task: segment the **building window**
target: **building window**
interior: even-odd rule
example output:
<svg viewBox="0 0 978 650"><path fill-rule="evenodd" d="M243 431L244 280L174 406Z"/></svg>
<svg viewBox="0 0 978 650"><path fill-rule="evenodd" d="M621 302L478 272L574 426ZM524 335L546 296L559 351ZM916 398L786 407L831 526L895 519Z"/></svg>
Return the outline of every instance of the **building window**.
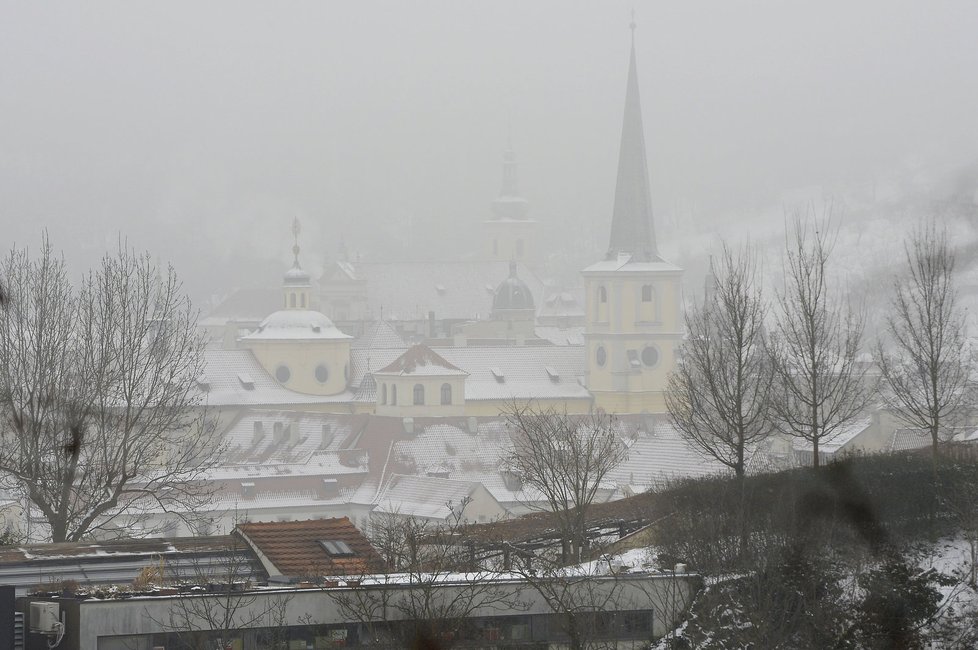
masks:
<svg viewBox="0 0 978 650"><path fill-rule="evenodd" d="M603 286L598 287L598 302L604 304L602 303L607 303L607 289Z"/></svg>
<svg viewBox="0 0 978 650"><path fill-rule="evenodd" d="M396 383L395 385L391 385L391 405L397 405L397 388Z"/></svg>
<svg viewBox="0 0 978 650"><path fill-rule="evenodd" d="M387 387L386 383L381 385L381 404L382 404L386 405L387 401Z"/></svg>
<svg viewBox="0 0 978 650"><path fill-rule="evenodd" d="M289 305L292 309L296 307L296 294L294 293L290 293Z"/></svg>
<svg viewBox="0 0 978 650"><path fill-rule="evenodd" d="M441 405L452 405L452 386L448 383L444 383L441 387Z"/></svg>
<svg viewBox="0 0 978 650"><path fill-rule="evenodd" d="M642 302L652 302L653 298L653 289L652 285L642 285Z"/></svg>
<svg viewBox="0 0 978 650"><path fill-rule="evenodd" d="M606 351L604 347L598 347L596 351L596 361L598 366L601 367L605 366L607 356Z"/></svg>
<svg viewBox="0 0 978 650"><path fill-rule="evenodd" d="M323 384L327 382L329 378L329 374L327 366L324 364L319 364L315 369L315 377L318 382Z"/></svg>
<svg viewBox="0 0 978 650"><path fill-rule="evenodd" d="M415 384L413 391L413 405L424 405L424 386L421 384Z"/></svg>
<svg viewBox="0 0 978 650"><path fill-rule="evenodd" d="M275 376L278 381L283 384L287 383L291 376L291 372L287 365L279 365L275 372Z"/></svg>
<svg viewBox="0 0 978 650"><path fill-rule="evenodd" d="M659 354L657 349L652 346L647 346L642 350L641 357L644 365L650 367L655 366L659 359Z"/></svg>

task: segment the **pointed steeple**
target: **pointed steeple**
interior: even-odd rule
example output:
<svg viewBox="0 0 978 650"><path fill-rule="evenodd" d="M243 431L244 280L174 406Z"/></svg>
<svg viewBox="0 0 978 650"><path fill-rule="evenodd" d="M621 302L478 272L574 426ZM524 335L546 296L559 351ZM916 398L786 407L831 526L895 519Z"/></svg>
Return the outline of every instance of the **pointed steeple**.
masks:
<svg viewBox="0 0 978 650"><path fill-rule="evenodd" d="M632 38L617 179L610 240L607 259L613 259L622 253L631 254L634 261L654 261L659 259L653 226L649 178L640 100L634 40L635 22L631 22Z"/></svg>

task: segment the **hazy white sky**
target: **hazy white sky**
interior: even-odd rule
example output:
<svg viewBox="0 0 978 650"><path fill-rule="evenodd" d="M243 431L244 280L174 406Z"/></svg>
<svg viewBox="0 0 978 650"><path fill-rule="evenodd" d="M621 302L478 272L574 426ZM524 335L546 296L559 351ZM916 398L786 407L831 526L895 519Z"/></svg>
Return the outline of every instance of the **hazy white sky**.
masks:
<svg viewBox="0 0 978 650"><path fill-rule="evenodd" d="M929 0L694 2L493 2L0 2L0 220L5 242L35 242L46 226L59 246L78 250L83 264L122 234L163 259L173 259L192 287L213 290L233 281L236 265L249 258L282 264L288 259L289 221L298 214L305 224L304 246L313 261L334 253L342 234L353 249L372 251L462 249L499 189L501 152L510 133L520 160L521 185L535 215L562 247L569 232L591 237L603 248L610 217L629 41L629 11L636 6L639 68L656 213L666 221L677 204L695 204L704 223L733 206L771 203L784 188L872 178L912 158L948 165L978 159L978 2Z"/></svg>

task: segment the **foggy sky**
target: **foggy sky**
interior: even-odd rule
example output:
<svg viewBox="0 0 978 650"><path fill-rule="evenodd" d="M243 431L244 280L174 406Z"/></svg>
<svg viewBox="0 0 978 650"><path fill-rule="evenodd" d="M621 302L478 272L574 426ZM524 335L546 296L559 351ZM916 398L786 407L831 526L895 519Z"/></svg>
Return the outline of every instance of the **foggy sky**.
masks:
<svg viewBox="0 0 978 650"><path fill-rule="evenodd" d="M668 240L670 218L680 205L693 206L705 229L730 210L776 203L782 189L869 179L912 161L953 166L978 159L978 2L940 1L783 2L493 2L132 3L0 3L0 224L3 244L36 243L45 226L74 265L87 265L120 235L175 265L198 295L229 288L288 263L291 218L302 218L307 266L315 268L345 240L353 251L458 257L476 244L470 230L490 214L488 204L499 191L501 153L510 140L519 157L521 188L554 247L604 248L610 220L628 53L630 8L636 6L638 63L659 240Z"/></svg>

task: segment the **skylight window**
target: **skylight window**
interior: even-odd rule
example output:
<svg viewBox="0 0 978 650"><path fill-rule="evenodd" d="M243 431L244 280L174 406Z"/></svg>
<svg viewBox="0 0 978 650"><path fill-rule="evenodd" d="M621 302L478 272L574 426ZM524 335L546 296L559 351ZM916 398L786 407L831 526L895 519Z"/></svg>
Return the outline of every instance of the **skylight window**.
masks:
<svg viewBox="0 0 978 650"><path fill-rule="evenodd" d="M247 390L254 390L255 386L255 383L253 379L249 374L245 373L238 373L237 377L242 386Z"/></svg>
<svg viewBox="0 0 978 650"><path fill-rule="evenodd" d="M351 556L355 554L351 547L345 542L341 540L320 540L319 543L322 548L331 556L336 557L344 557Z"/></svg>

